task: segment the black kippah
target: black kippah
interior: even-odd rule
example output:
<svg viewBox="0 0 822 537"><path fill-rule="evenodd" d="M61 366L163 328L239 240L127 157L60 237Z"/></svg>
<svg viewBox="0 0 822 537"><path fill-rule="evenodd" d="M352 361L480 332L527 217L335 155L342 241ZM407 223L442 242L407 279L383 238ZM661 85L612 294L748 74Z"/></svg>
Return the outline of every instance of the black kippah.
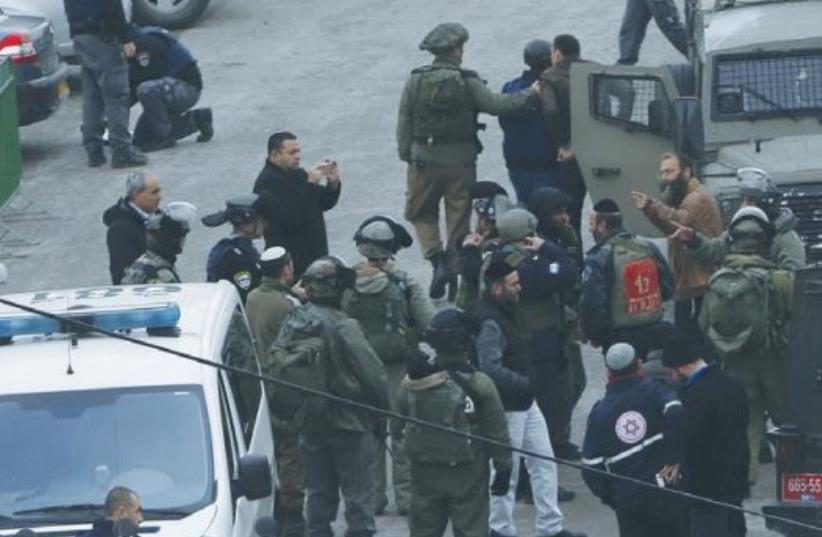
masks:
<svg viewBox="0 0 822 537"><path fill-rule="evenodd" d="M608 198L604 198L595 204L593 207L594 212L599 213L606 213L615 214L620 213L620 209L616 202L612 199Z"/></svg>

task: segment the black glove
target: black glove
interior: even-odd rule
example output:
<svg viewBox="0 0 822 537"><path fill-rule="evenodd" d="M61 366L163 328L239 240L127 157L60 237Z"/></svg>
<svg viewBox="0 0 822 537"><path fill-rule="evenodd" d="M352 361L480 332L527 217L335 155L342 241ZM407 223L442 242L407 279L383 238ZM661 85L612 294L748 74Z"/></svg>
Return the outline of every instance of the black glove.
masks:
<svg viewBox="0 0 822 537"><path fill-rule="evenodd" d="M494 479L491 485L490 490L492 496L505 496L508 492L510 487L511 471L510 469L503 471L497 471Z"/></svg>

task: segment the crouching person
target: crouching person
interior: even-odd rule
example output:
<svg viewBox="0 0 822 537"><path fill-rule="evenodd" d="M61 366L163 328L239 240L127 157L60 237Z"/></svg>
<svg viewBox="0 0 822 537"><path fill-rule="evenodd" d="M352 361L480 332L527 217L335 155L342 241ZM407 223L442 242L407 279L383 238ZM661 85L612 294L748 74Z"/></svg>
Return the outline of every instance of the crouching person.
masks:
<svg viewBox="0 0 822 537"><path fill-rule="evenodd" d="M448 521L452 523L454 535L468 537L488 537L490 459L498 476L491 488L492 494L504 494L508 491L512 462L511 453L503 448L408 423L405 427L405 449L411 464L411 490L410 535L414 537L440 537L444 534ZM426 339L436 352L436 356L426 361L419 360L411 364L399 395L399 410L404 415L494 440L505 445L510 444L504 409L493 382L488 376L475 370L469 361L479 326L468 314L457 308L440 311L432 320L426 333Z"/></svg>

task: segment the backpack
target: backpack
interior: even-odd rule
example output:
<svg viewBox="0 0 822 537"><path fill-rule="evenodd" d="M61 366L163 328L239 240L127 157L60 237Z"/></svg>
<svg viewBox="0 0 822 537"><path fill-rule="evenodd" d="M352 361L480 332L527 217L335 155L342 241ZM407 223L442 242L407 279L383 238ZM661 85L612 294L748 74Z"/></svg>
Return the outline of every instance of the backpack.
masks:
<svg viewBox="0 0 822 537"><path fill-rule="evenodd" d="M338 346L333 322L316 315L310 307L297 308L285 321L278 337L270 351L267 373L281 380L307 388L354 400L362 398L362 388L360 382L347 365ZM293 421L299 429L312 422L318 423L326 421L332 408L328 399L270 383L267 387L270 410L279 418Z"/></svg>
<svg viewBox="0 0 822 537"><path fill-rule="evenodd" d="M450 372L443 383L435 387L419 391L407 391L410 395L409 415L413 418L432 423L464 433L472 433L471 418L477 411L475 399L469 396L470 390L467 379L457 372ZM472 440L426 427L419 426L414 423L407 423L405 434L404 445L408 458L416 462L428 464L454 466L470 463L476 458Z"/></svg>
<svg viewBox="0 0 822 537"><path fill-rule="evenodd" d="M788 316L787 304L783 297L792 289L792 275L789 271L775 270L759 267L725 267L715 273L709 280L709 290L705 296L699 320L701 329L723 358L786 344Z"/></svg>
<svg viewBox="0 0 822 537"><path fill-rule="evenodd" d="M349 316L359 322L363 332L374 350L384 364L404 362L411 358L417 343L413 328L413 319L411 315L409 303L409 288L405 274L385 273L389 281L382 291L370 294L357 291L356 287L346 298L344 309Z"/></svg>
<svg viewBox="0 0 822 537"><path fill-rule="evenodd" d="M473 103L466 80L467 77L477 77L476 73L455 68L428 66L413 70L413 74L419 74L414 111L412 138L416 141L428 145L448 143L468 143L477 142L476 134L478 127Z"/></svg>
<svg viewBox="0 0 822 537"><path fill-rule="evenodd" d="M611 312L612 328L629 328L648 325L659 321L663 318L664 312L660 281L658 260L650 246L632 237L630 238L617 238L612 243L612 256L613 272L615 276L611 294Z"/></svg>

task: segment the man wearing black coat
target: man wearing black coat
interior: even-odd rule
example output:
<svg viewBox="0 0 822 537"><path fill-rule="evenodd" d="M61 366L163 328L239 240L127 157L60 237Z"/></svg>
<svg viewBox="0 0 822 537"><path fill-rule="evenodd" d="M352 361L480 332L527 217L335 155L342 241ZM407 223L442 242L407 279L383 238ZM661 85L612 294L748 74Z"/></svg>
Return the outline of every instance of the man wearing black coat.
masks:
<svg viewBox="0 0 822 537"><path fill-rule="evenodd" d="M661 361L681 383L678 396L686 410L686 435L682 474L685 490L689 493L740 506L748 491L748 476L749 452L747 434L748 404L743 386L720 370L715 363L707 364L700 355L700 345L680 333L676 333L669 338ZM693 501L689 510L691 537L740 537L746 534L745 519L741 512Z"/></svg>
<svg viewBox="0 0 822 537"><path fill-rule="evenodd" d="M133 172L128 175L126 183L126 194L104 212L103 221L107 228L107 246L110 260L109 268L113 285L120 285L126 267L130 265L146 251L146 226L151 216L157 212L161 197L161 187L157 177L147 172Z"/></svg>
<svg viewBox="0 0 822 537"><path fill-rule="evenodd" d="M336 205L341 191L340 175L336 162L326 160L316 164L307 170L300 167L300 146L295 135L288 132L277 132L268 139L268 158L253 187L253 193L260 195L261 211L268 223L264 236L266 248L281 246L291 253L294 265L295 279L299 278L311 262L328 254L328 241L323 213Z"/></svg>

